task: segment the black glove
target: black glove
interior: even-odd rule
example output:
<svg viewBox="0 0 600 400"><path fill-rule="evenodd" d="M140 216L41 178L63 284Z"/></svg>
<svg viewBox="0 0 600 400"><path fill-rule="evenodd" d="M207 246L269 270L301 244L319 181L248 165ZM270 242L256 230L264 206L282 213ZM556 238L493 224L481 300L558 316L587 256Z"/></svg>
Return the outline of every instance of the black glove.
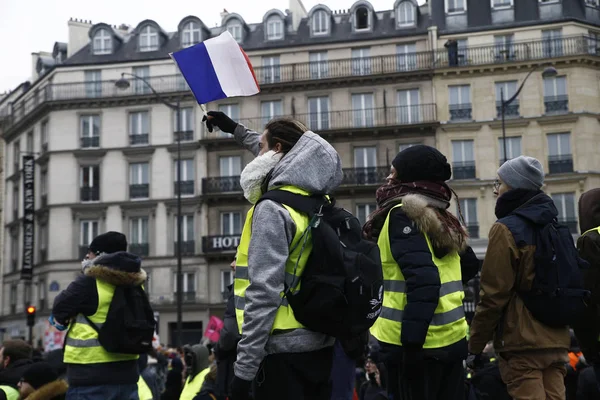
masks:
<svg viewBox="0 0 600 400"><path fill-rule="evenodd" d="M482 355L483 354L469 354L469 355L466 362L467 367L472 370L476 370L481 369L484 365L484 361Z"/></svg>
<svg viewBox="0 0 600 400"><path fill-rule="evenodd" d="M213 128L214 126L218 127L221 131L233 134L238 123L234 121L230 118L224 113L219 111L210 111L203 117L202 121L205 121L209 132L213 132Z"/></svg>
<svg viewBox="0 0 600 400"><path fill-rule="evenodd" d="M416 378L422 376L424 372L425 368L425 362L423 349L421 347L413 346L403 346L403 358L402 371L403 375L409 378Z"/></svg>
<svg viewBox="0 0 600 400"><path fill-rule="evenodd" d="M252 381L248 381L240 378L235 375L231 382L230 387L230 393L229 400L250 400L250 390Z"/></svg>

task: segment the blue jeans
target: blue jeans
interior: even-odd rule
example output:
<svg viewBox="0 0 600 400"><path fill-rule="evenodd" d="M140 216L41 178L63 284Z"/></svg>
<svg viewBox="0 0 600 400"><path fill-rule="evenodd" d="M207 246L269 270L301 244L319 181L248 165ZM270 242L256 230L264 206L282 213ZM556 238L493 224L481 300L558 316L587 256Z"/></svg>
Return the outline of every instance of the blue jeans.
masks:
<svg viewBox="0 0 600 400"><path fill-rule="evenodd" d="M91 386L85 386L69 387L66 396L66 400L139 400L137 384L129 384L127 385L113 385Z"/></svg>

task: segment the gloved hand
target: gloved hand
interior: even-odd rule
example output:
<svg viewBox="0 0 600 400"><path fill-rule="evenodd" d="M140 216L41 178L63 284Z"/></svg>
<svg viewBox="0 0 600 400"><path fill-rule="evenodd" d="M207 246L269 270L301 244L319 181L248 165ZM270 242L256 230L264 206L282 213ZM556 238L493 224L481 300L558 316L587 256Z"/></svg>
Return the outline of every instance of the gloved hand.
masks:
<svg viewBox="0 0 600 400"><path fill-rule="evenodd" d="M467 358L466 364L468 368L472 370L476 370L482 368L484 365L482 354L472 354L471 352Z"/></svg>
<svg viewBox="0 0 600 400"><path fill-rule="evenodd" d="M54 315L50 315L49 319L48 319L51 325L55 327L57 330L62 331L66 330L68 328L68 324L66 325L62 325L55 320L53 316Z"/></svg>
<svg viewBox="0 0 600 400"><path fill-rule="evenodd" d="M231 382L230 387L230 393L229 400L250 400L250 390L252 381L248 381L240 378L235 375Z"/></svg>
<svg viewBox="0 0 600 400"><path fill-rule="evenodd" d="M410 379L419 377L423 375L425 368L425 364L424 353L422 347L414 346L403 346L403 354L402 373Z"/></svg>
<svg viewBox="0 0 600 400"><path fill-rule="evenodd" d="M210 111L203 117L202 121L205 121L209 132L213 132L213 128L214 126L218 127L221 131L233 134L236 127L237 127L238 123L234 121L230 118L224 113L219 111Z"/></svg>

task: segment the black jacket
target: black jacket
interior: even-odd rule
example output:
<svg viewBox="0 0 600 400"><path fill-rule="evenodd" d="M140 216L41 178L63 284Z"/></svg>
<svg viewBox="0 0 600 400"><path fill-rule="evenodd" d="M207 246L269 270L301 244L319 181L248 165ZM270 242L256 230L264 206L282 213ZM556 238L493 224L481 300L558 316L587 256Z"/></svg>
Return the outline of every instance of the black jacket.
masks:
<svg viewBox="0 0 600 400"><path fill-rule="evenodd" d="M235 303L233 285L228 286L229 295L223 319L224 325L220 333L220 337L215 349L215 355L217 363L217 370L216 391L219 396L225 396L229 395L229 385L234 375L233 369L237 354L237 344L241 338L238 328L235 311Z"/></svg>
<svg viewBox="0 0 600 400"><path fill-rule="evenodd" d="M7 368L0 370L0 386L10 386L18 390L18 386L17 386L25 371L34 361L28 359L26 360L19 360L15 362L10 364ZM0 390L0 400L6 400L6 396L4 391Z"/></svg>
<svg viewBox="0 0 600 400"><path fill-rule="evenodd" d="M73 282L62 292L55 299L52 313L57 323L66 324L80 314L88 316L92 315L98 310L98 295L96 285L96 278L117 286L126 285L139 285L146 282L146 274L140 267L141 261L137 256L124 252L119 252L98 257L92 266L86 269L84 273ZM138 364L136 360L128 361L92 364L67 364L67 380L71 386L86 386L136 384L139 378Z"/></svg>

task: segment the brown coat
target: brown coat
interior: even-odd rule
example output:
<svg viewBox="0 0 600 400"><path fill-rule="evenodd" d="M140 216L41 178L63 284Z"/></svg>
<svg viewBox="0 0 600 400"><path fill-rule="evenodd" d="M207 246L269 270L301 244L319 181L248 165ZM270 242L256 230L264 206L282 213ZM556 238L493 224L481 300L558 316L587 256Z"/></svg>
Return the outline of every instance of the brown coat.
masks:
<svg viewBox="0 0 600 400"><path fill-rule="evenodd" d="M517 351L536 349L568 349L570 345L570 336L568 327L562 328L551 328L537 321L525 306L522 300L516 293L516 287L523 291L527 291L531 288L534 277L534 260L535 246L517 247L510 231L503 223L496 222L490 230L488 247L481 274L481 283L480 299L470 330L469 351L478 354L482 352L488 341L493 339L496 352Z"/></svg>

